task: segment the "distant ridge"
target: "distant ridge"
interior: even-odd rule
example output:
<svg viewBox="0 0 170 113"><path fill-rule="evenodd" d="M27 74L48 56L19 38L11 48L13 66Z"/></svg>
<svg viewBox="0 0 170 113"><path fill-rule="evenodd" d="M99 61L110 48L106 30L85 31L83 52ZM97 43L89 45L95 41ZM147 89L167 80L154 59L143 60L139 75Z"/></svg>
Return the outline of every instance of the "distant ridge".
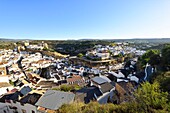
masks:
<svg viewBox="0 0 170 113"><path fill-rule="evenodd" d="M170 38L138 38L124 39L90 39L86 38L88 39L72 39L58 40L53 40L56 41L98 41L102 40L109 41L124 42L131 42L132 41L133 42L138 42L139 41L144 42L142 41L147 42L160 42L169 43L170 42ZM0 41L17 41L32 40L41 40L39 39L12 39L4 38L0 38ZM50 39L48 39L51 41L54 41ZM43 38L42 40L44 40Z"/></svg>
<svg viewBox="0 0 170 113"><path fill-rule="evenodd" d="M166 39L170 39L170 38L128 38L114 39L115 38L111 39L90 39L86 38L88 39L78 39L81 40L155 40Z"/></svg>
<svg viewBox="0 0 170 113"><path fill-rule="evenodd" d="M22 41L27 40L32 40L30 39L12 39L4 38L0 38L0 41L20 41L24 40Z"/></svg>

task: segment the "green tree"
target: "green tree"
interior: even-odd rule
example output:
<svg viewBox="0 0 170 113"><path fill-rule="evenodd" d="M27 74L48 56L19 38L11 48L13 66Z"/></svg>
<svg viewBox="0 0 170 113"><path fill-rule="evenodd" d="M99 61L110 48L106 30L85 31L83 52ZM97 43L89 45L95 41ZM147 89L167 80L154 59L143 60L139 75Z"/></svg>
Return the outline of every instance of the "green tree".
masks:
<svg viewBox="0 0 170 113"><path fill-rule="evenodd" d="M151 56L160 54L159 50L153 49L146 51L146 53L142 55L142 59L148 62L150 60Z"/></svg>
<svg viewBox="0 0 170 113"><path fill-rule="evenodd" d="M141 56L138 60L139 62L137 63L141 65L139 66L142 67L146 65L146 63L150 63L152 65L158 65L160 62L160 58L161 60L160 55L160 51L155 49L151 49L151 50L146 51L146 53Z"/></svg>
<svg viewBox="0 0 170 113"><path fill-rule="evenodd" d="M165 91L170 92L170 83L169 85L170 81L170 71L166 72L160 72L155 74L157 74L155 78L153 78L153 80L160 83L160 86L163 91ZM169 98L169 100L170 100L170 99Z"/></svg>
<svg viewBox="0 0 170 113"><path fill-rule="evenodd" d="M110 43L109 45L114 47L115 46L117 45L114 43Z"/></svg>
<svg viewBox="0 0 170 113"><path fill-rule="evenodd" d="M80 58L84 56L82 53L80 53L76 56Z"/></svg>
<svg viewBox="0 0 170 113"><path fill-rule="evenodd" d="M170 64L170 45L168 45L164 47L161 52L163 53L161 53L162 55L162 61L163 65L169 66Z"/></svg>
<svg viewBox="0 0 170 113"><path fill-rule="evenodd" d="M154 54L150 56L148 63L152 65L159 65L161 61L161 58L159 54Z"/></svg>
<svg viewBox="0 0 170 113"><path fill-rule="evenodd" d="M140 86L142 87L140 89L139 87L135 93L135 95L137 103L139 103L140 104L142 109L148 110L149 109L153 109L168 110L168 93L166 92L161 92L159 83L157 82L153 82L155 83L151 84L148 82L144 83Z"/></svg>

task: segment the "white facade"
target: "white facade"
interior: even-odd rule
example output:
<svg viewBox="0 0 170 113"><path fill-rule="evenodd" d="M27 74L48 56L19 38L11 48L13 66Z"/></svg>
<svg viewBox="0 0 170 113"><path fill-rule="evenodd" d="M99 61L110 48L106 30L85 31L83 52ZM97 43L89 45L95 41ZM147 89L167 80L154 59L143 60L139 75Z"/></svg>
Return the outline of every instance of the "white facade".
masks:
<svg viewBox="0 0 170 113"><path fill-rule="evenodd" d="M0 82L5 82L9 83L9 79L8 76L1 76L0 78Z"/></svg>
<svg viewBox="0 0 170 113"><path fill-rule="evenodd" d="M114 95L113 91L115 90L115 86L114 88L109 91L111 92L107 92L105 93L96 100L101 104L105 104L108 103L108 99L109 97L112 101Z"/></svg>
<svg viewBox="0 0 170 113"><path fill-rule="evenodd" d="M95 54L99 57L101 57L101 59L109 59L110 57L110 53L97 53Z"/></svg>
<svg viewBox="0 0 170 113"><path fill-rule="evenodd" d="M13 86L8 86L10 87L4 87L0 88L0 95L7 93L7 89L12 90L13 88Z"/></svg>

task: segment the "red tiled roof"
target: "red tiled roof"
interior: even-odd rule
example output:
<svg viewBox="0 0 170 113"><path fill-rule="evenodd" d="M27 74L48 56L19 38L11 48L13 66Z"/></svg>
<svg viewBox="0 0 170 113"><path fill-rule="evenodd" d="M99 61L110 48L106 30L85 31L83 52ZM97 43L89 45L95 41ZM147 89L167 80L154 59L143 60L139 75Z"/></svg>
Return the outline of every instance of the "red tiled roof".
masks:
<svg viewBox="0 0 170 113"><path fill-rule="evenodd" d="M6 93L9 94L14 93L19 90L15 88Z"/></svg>
<svg viewBox="0 0 170 113"><path fill-rule="evenodd" d="M70 82L74 82L78 81L82 79L82 77L78 75L73 75L72 78L67 78L67 82L69 83Z"/></svg>

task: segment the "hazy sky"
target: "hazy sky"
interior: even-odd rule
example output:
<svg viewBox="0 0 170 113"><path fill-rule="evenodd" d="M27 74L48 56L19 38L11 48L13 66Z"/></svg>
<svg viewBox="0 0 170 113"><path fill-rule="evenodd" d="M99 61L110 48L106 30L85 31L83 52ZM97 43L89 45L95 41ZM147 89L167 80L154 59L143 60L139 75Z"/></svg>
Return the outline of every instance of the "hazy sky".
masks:
<svg viewBox="0 0 170 113"><path fill-rule="evenodd" d="M170 0L0 0L0 38L12 38L43 39L76 39L93 38L100 39L135 38L170 38Z"/></svg>

